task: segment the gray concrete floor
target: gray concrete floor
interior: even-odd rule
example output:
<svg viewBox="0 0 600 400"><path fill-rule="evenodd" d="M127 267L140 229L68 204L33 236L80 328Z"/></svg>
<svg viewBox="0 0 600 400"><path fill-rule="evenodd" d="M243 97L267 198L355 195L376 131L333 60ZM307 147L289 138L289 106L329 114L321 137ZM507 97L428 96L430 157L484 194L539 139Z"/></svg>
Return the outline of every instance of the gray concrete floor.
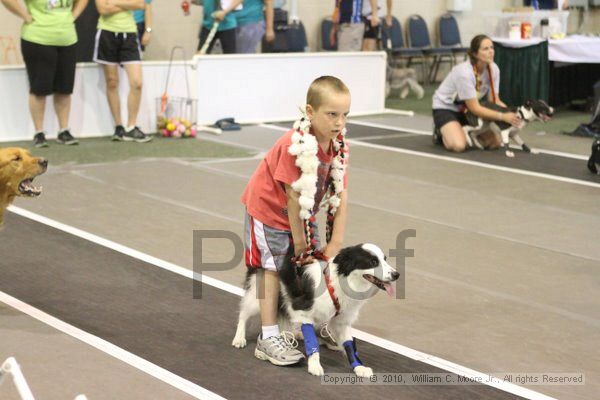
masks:
<svg viewBox="0 0 600 400"><path fill-rule="evenodd" d="M595 350L600 340L600 273L600 248L595 240L600 224L599 189L427 158L354 146L351 151L349 194L350 203L346 245L370 241L387 250L394 248L397 234L405 229L415 229L418 235L406 243L415 250L415 257L407 260L406 300L392 300L380 293L365 307L356 328L482 372L585 372L585 386L530 386L532 390L560 398L594 399L600 391L600 358ZM90 166L78 165L51 168L39 181L44 184L44 194L38 200L18 200L15 205L188 268L192 268L192 231L196 229L230 230L241 235L243 212L239 199L246 183L258 163L258 159L191 162L184 160L154 160ZM258 127L245 127L242 131L200 139L217 140L265 152L282 132ZM23 352L25 360L35 360L26 337L32 321L22 326L4 312L0 314L0 326L7 327L14 336L9 346ZM102 355L95 354L87 359L90 370L80 369L82 392L90 392L106 374L92 372ZM42 391L50 390L54 381L43 374L49 358L42 358L42 362L28 370L28 376ZM224 261L232 250L230 243L215 241L205 252L206 261ZM245 270L241 264L233 269L208 274L239 287ZM47 352L55 351L58 344L42 340L37 344ZM122 372L121 379L140 379L137 371ZM409 123L416 127L428 123L420 118ZM386 122L400 121L402 117L387 117ZM78 351L87 355L97 352L82 348ZM65 355L64 366L72 364Z"/></svg>
<svg viewBox="0 0 600 400"><path fill-rule="evenodd" d="M67 400L73 399L79 394L84 394L90 399L192 399L193 397L115 358L0 302L0 363L11 356L15 357L21 368L31 390L36 399L46 399ZM0 388L0 397L4 400L21 400L12 379L5 379Z"/></svg>

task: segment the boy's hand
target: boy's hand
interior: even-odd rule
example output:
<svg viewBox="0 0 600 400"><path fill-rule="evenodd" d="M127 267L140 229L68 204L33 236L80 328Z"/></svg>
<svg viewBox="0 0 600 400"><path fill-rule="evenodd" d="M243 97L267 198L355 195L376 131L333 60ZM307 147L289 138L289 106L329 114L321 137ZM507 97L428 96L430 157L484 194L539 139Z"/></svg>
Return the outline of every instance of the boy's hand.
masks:
<svg viewBox="0 0 600 400"><path fill-rule="evenodd" d="M323 253L327 258L331 260L332 259L338 254L341 249L341 246L334 244L330 242L328 245L323 248Z"/></svg>
<svg viewBox="0 0 600 400"><path fill-rule="evenodd" d="M294 256L297 257L307 250L304 244L299 244L301 245L294 245ZM313 257L311 256L303 260L303 264L307 264L311 263L315 261Z"/></svg>

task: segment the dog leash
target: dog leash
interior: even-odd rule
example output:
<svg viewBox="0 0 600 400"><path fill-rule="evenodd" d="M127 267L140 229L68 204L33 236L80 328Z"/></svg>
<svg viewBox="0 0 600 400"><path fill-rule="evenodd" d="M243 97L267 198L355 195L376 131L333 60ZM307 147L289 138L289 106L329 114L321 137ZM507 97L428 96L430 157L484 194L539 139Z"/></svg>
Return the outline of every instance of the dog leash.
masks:
<svg viewBox="0 0 600 400"><path fill-rule="evenodd" d="M335 291L331 281L329 270L329 257L325 256L322 251L318 250L310 249L305 251L298 256L292 258L292 262L296 264L296 267L301 267L307 264L308 257L311 257L317 260L326 262L326 266L323 270L323 273L328 292L333 303L336 311L335 316L339 316L341 307L339 301L339 300L335 294Z"/></svg>

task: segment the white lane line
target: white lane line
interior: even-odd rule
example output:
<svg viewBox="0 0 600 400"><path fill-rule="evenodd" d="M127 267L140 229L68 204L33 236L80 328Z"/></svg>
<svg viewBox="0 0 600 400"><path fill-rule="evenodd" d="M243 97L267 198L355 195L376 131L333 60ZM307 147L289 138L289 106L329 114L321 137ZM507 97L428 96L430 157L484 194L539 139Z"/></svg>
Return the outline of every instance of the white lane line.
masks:
<svg viewBox="0 0 600 400"><path fill-rule="evenodd" d="M347 142L353 145L405 154L430 158L485 168L495 170L529 176L547 179L566 183L575 184L597 188L600 188L600 183L591 182L548 174L495 165L486 163L439 155L423 152L370 143L348 139ZM263 124L261 126L266 128L283 131L287 131L288 129L273 125ZM412 130L403 130L396 128L395 130L413 133L418 133L418 131ZM582 170L586 167L583 165Z"/></svg>
<svg viewBox="0 0 600 400"><path fill-rule="evenodd" d="M479 167L494 170L528 176L546 179L565 183L574 184L596 188L600 188L600 183L591 182L570 178L549 174L536 172L501 166L474 161L451 157L404 149L358 141L354 141L350 139L347 142L353 145L394 152L430 158ZM585 167L582 163L582 172Z"/></svg>
<svg viewBox="0 0 600 400"><path fill-rule="evenodd" d="M243 289L207 276L201 275L177 265L130 248L101 237L20 208L10 205L9 210L14 213L27 218L55 228L89 241L153 265L201 282L241 297L244 293ZM549 400L553 398L517 385L497 379L490 380L488 375L451 362L407 347L353 328L353 335L364 341L407 357L462 376L473 379L484 379L485 384L506 392L534 400Z"/></svg>
<svg viewBox="0 0 600 400"><path fill-rule="evenodd" d="M403 116L408 117L412 117L415 115L414 111L410 110L406 110L390 109L386 108L385 110L384 108L385 113L394 114Z"/></svg>
<svg viewBox="0 0 600 400"><path fill-rule="evenodd" d="M225 398L220 396L209 390L179 376L113 344L54 317L1 291L0 292L0 301L15 309L32 317L43 323L79 340L105 353L174 387L190 395L200 399L217 400L225 400Z"/></svg>
<svg viewBox="0 0 600 400"><path fill-rule="evenodd" d="M581 254L544 246L506 236L480 230L467 228L456 224L444 222L436 219L420 216L413 214L373 205L357 201L349 201L349 205L355 205L381 212L409 218L477 235L485 236L542 250L593 261L600 261L596 258L588 255ZM177 164L189 166L223 176L228 176L247 181L252 176L212 167L198 163L190 163L183 161L178 161ZM185 208L200 212L205 212L201 209L194 209L194 207L168 199L163 199L153 195L131 190L123 187L118 187L124 190L134 193L173 205L178 205ZM78 173L77 175L85 179L89 179L107 185L114 185L114 184ZM212 213L211 215L224 219L231 220L228 216ZM242 219L233 222L243 223ZM360 170L355 166L352 170ZM582 320L581 316L576 318Z"/></svg>
<svg viewBox="0 0 600 400"><path fill-rule="evenodd" d="M471 290L514 302L538 309L544 312L550 312L581 322L595 326L600 326L600 321L577 313L540 303L528 301L502 292L493 291L486 288L451 279L441 275L429 273L425 271L413 270L414 274L441 281L450 284L466 287ZM453 224L412 214L360 202L352 201L351 204L377 211L414 219L478 235L487 236L498 240L502 240L542 250L593 261L598 261L598 259L586 255L559 250L523 241L506 236L466 228ZM195 212L207 214L239 224L244 224L243 220L212 212L180 202L147 193L131 190L125 187L113 186L125 191L147 197L159 202L164 202L171 205L184 208ZM249 176L198 164L189 164L189 166L224 176L230 176L248 181ZM76 176L106 185L111 183L95 178L86 176L81 172L72 171ZM179 161L182 165L186 165L183 161Z"/></svg>
<svg viewBox="0 0 600 400"><path fill-rule="evenodd" d="M350 120L346 123L357 125L370 127L402 132L412 133L420 135L429 136L433 135L431 131L414 129L394 126L383 124L357 120ZM578 154L557 151L551 150L541 149L536 147L535 149L539 151L540 153L581 160L588 161L589 156ZM516 149L520 149L520 147L515 145L511 145L510 147ZM356 137L352 139L357 140Z"/></svg>
<svg viewBox="0 0 600 400"><path fill-rule="evenodd" d="M348 120L346 124L350 124L388 130L401 132L412 133L425 136L431 136L433 132L423 130L393 126L384 124L355 120Z"/></svg>
<svg viewBox="0 0 600 400"><path fill-rule="evenodd" d="M412 137L417 136L420 134L412 133L398 133L396 134L380 135L366 136L358 137L354 137L351 139L357 141L362 140L377 140L384 139L397 138Z"/></svg>
<svg viewBox="0 0 600 400"><path fill-rule="evenodd" d="M237 223L238 219L206 209L194 206L167 198L149 193L136 190L132 190L128 187L109 183L101 179L87 175L84 171L68 171L72 174L80 178L105 185L109 185L113 188L118 189L157 201L167 204L183 208L195 212L201 213L225 220Z"/></svg>

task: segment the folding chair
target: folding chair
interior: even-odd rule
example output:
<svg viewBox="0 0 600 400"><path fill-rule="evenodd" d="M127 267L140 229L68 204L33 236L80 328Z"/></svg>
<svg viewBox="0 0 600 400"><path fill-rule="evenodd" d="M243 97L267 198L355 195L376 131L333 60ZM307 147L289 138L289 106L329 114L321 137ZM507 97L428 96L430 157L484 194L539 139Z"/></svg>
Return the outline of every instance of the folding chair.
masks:
<svg viewBox="0 0 600 400"><path fill-rule="evenodd" d="M445 47L450 48L454 56L453 59L453 65L456 65L456 55L463 54L466 61L468 48L462 46L461 38L459 28L455 18L451 13L446 13L440 17L438 25L438 35L440 43L440 47Z"/></svg>
<svg viewBox="0 0 600 400"><path fill-rule="evenodd" d="M414 59L420 59L423 73L423 80L426 80L426 67L423 61L424 59L424 53L419 49L407 48L405 45L402 31L400 23L396 17L392 17L392 26L388 27L384 22L383 26L381 39L383 49L387 52L391 67L396 67L399 61L406 61L406 67L409 68Z"/></svg>
<svg viewBox="0 0 600 400"><path fill-rule="evenodd" d="M434 77L433 73L437 71L442 60L451 61L453 54L450 49L441 47L432 47L427 25L424 19L418 15L413 15L409 17L408 24L408 31L409 47L419 49L424 53L424 63L428 58L432 58L432 64L427 79L428 82L432 82Z"/></svg>

